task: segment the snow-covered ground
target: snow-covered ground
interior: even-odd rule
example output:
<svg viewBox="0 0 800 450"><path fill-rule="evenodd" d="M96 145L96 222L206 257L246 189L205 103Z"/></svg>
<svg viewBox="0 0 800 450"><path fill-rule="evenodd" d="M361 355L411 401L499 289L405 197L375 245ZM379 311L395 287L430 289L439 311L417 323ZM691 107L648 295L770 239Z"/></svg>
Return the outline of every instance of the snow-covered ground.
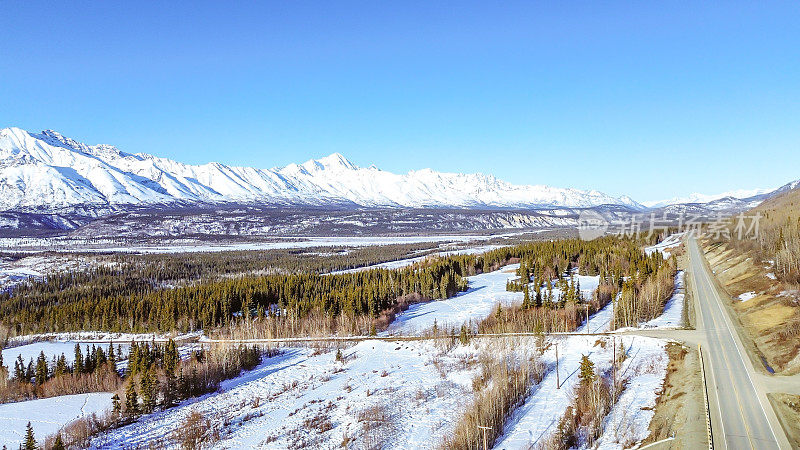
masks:
<svg viewBox="0 0 800 450"><path fill-rule="evenodd" d="M647 255L649 255L656 251L660 251L665 259L670 258L671 253L667 250L671 248L680 247L682 238L685 234L685 232L668 235L662 242L661 242L653 246L645 247L645 251Z"/></svg>
<svg viewBox="0 0 800 450"><path fill-rule="evenodd" d="M435 322L438 327L458 327L470 321L480 321L489 315L498 303L505 306L521 303L525 294L521 292L511 292L506 290L507 281L518 278L516 274L519 264L511 264L496 271L468 277L469 289L449 299L426 302L413 305L397 317L384 334L415 334L431 328ZM591 298L599 283L599 276L585 276L576 274L574 277L576 282L580 283L581 291L586 298ZM554 287L553 292L554 299L558 297L560 290ZM599 318L601 324L606 323L606 319L602 314ZM597 331L594 323L591 323L592 331ZM610 312L606 312L608 321L610 319Z"/></svg>
<svg viewBox="0 0 800 450"><path fill-rule="evenodd" d="M385 448L436 448L455 427L466 405L473 399L472 380L478 371L477 354L501 340L477 339L468 345L446 350L432 341L397 342L368 340L342 350L344 361L337 361L335 350L319 352L308 348L285 348L283 354L266 360L254 370L222 383L220 392L184 402L176 408L146 416L138 422L98 437L93 446L101 448L129 448L156 442L168 443L192 412L198 412L209 420L221 438L215 448L284 448L301 445L317 448L334 448L351 439L357 447L376 443ZM647 437L649 421L666 372L667 357L662 340L632 336L573 336L547 338L559 346L561 389L555 387L555 349L552 345L541 358L549 369L543 381L509 419L496 448L522 448L547 440L572 401L580 356L587 353L601 372L610 366L613 342L625 342L628 357L620 374L630 380L618 403L607 417L599 448L624 448ZM469 277L469 290L450 299L417 304L399 316L387 332L409 334L430 328L435 321L440 326L457 325L487 317L498 302L507 305L522 302L523 293L505 291L506 281L516 278L516 264L494 272ZM98 341L112 339L123 344L133 338L149 341L153 335L50 335L63 341L38 342L4 350L6 362L15 356L8 351L24 353L35 358L43 348L71 358L76 338ZM665 327L680 319L683 302L678 292L666 305L664 315L647 324ZM613 311L611 303L590 318L588 326L590 332L608 331ZM535 352L535 337L516 337L502 340L513 343L512 352ZM600 278L574 274L586 297L596 288ZM54 422L51 430L36 431L42 438L70 420L66 418ZM683 290L683 273L676 276L676 286ZM92 411L104 410L111 402L107 402ZM6 418L0 407L0 424ZM18 430L23 432L27 417ZM586 323L578 331L586 331Z"/></svg>
<svg viewBox="0 0 800 450"><path fill-rule="evenodd" d="M0 260L0 290L11 288L31 278L38 280L43 278L54 272L61 272L73 270L80 270L88 268L95 263L89 258L79 257L50 256L35 255L13 260Z"/></svg>
<svg viewBox="0 0 800 450"><path fill-rule="evenodd" d="M285 349L285 354L267 360L255 370L223 383L222 392L187 402L174 409L149 416L137 423L112 432L94 442L97 447L118 448L129 447L169 438L192 412L196 411L212 421L212 426L219 428L222 439L217 448L284 448L301 444L315 448L333 448L340 445L347 437L363 444L371 439L391 448L433 448L456 424L465 403L472 399L471 381L477 365L465 363L475 351L475 347L459 347L449 352L439 349L433 342L407 342L365 341L343 351L345 362L337 362L333 351L315 355L311 349Z"/></svg>
<svg viewBox="0 0 800 450"><path fill-rule="evenodd" d="M551 339L552 344L559 343L559 376L561 384L558 389L555 368L555 345L543 354L543 360L551 369L531 396L512 414L495 448L502 449L525 449L543 444L556 430L559 422L574 399L574 389L578 382L578 370L582 355L587 355L594 363L598 373L610 368L613 357L612 343L624 343L628 357L620 371L620 376L630 377L629 385L606 420L606 429L601 442L601 448L623 448L622 443L639 442L647 436L649 423L654 411L640 409L654 406L666 373L668 358L664 349L664 342L656 339L628 336L614 338L608 337L599 338L595 337L571 336Z"/></svg>
<svg viewBox="0 0 800 450"><path fill-rule="evenodd" d="M604 430L596 449L618 449L629 448L642 441L650 434L649 425L654 415L658 396L662 391L669 361L665 348L665 341L641 337L631 337L631 342L626 344L628 358L622 367L619 376L628 380L624 390L613 408L604 421Z"/></svg>
<svg viewBox="0 0 800 450"><path fill-rule="evenodd" d="M468 277L469 287L467 291L445 300L432 301L413 305L407 310L399 315L386 331L387 334L413 334L429 329L436 323L438 327L459 326L471 320L480 320L488 316L498 302L506 306L521 302L523 298L522 292L512 292L506 291L506 281L517 278L518 263L504 267L496 271Z"/></svg>
<svg viewBox="0 0 800 450"><path fill-rule="evenodd" d="M663 314L656 318L640 325L643 328L678 328L683 326L683 311L685 294L684 271L679 271L675 277L674 288L675 290L672 296L665 305Z"/></svg>
<svg viewBox="0 0 800 450"><path fill-rule="evenodd" d="M83 416L103 412L112 406L111 393L90 393L64 396L13 403L0 404L0 442L10 448L16 448L24 438L27 424L30 420L36 439L42 444L45 437L56 432L63 426L70 422Z"/></svg>
<svg viewBox="0 0 800 450"><path fill-rule="evenodd" d="M0 238L0 249L12 249L19 252L48 250L52 251L75 252L150 253L219 252L224 251L267 250L282 249L299 249L317 247L364 247L397 244L432 243L442 243L442 245L463 244L471 242L484 242L491 239L516 236L522 231L502 234L488 235L429 235L407 236L351 236L347 237L325 236L299 238L295 237L276 237L270 242L235 243L225 244L192 243L185 245L140 245L122 246L112 239L87 240L64 238Z"/></svg>

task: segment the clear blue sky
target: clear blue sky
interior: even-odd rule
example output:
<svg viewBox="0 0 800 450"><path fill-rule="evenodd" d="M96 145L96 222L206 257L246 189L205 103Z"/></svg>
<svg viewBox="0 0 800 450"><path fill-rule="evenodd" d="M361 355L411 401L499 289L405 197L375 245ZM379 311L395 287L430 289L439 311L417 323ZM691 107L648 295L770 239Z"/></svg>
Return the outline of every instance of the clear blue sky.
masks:
<svg viewBox="0 0 800 450"><path fill-rule="evenodd" d="M111 143L128 152L148 152L193 163L212 161L261 167L279 166L339 151L359 165L375 165L397 172L426 167L447 171L492 173L511 182L589 188L651 200L697 191L711 193L737 188L767 187L800 178L800 2L483 2L271 2L47 2L4 1L0 39L0 127L17 126L34 131L51 128L88 143Z"/></svg>

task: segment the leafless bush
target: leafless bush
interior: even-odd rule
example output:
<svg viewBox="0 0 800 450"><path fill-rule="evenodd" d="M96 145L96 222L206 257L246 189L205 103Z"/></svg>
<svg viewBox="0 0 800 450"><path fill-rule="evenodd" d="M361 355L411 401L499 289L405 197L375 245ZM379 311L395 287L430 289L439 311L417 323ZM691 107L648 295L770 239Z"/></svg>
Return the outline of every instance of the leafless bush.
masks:
<svg viewBox="0 0 800 450"><path fill-rule="evenodd" d="M196 411L192 411L183 423L172 434L172 440L179 445L182 449L189 450L201 449L218 440L219 436L218 431L213 428L210 420L200 413Z"/></svg>
<svg viewBox="0 0 800 450"><path fill-rule="evenodd" d="M446 449L470 449L483 447L483 433L479 426L491 427L486 432L487 443L491 446L502 431L506 418L530 393L531 388L540 382L544 373L544 366L537 359L519 360L507 354L497 359L480 358L482 367L479 377L482 381L473 384L474 387L487 386L477 393L473 402L468 407L455 429L453 436L447 439L442 446Z"/></svg>
<svg viewBox="0 0 800 450"><path fill-rule="evenodd" d="M624 284L621 294L615 304L614 313L614 325L618 328L623 327L636 326L640 323L651 320L659 316L663 311L664 306L674 292L674 276L676 271L675 258L671 258L654 274L647 277L641 282L631 279Z"/></svg>
<svg viewBox="0 0 800 450"><path fill-rule="evenodd" d="M46 448L51 448L55 441L57 435L61 435L62 441L66 448L84 448L88 447L93 437L103 432L125 423L120 417L109 411L101 414L94 414L82 417L71 422L64 426L56 433L46 438L44 443Z"/></svg>
<svg viewBox="0 0 800 450"><path fill-rule="evenodd" d="M386 405L381 403L373 405L358 412L356 416L358 422L362 424L363 438L362 446L366 449L375 450L383 448L385 443L386 437L391 435L396 426L394 417Z"/></svg>

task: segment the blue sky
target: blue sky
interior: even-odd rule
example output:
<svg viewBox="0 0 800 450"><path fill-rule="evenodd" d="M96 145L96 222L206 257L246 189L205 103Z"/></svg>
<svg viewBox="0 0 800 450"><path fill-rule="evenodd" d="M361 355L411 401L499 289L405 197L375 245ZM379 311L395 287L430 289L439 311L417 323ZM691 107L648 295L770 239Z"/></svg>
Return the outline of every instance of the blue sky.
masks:
<svg viewBox="0 0 800 450"><path fill-rule="evenodd" d="M417 2L116 2L71 2L3 1L3 22L0 28L0 126L17 126L34 131L50 128L88 143L111 143L128 152L146 152L194 163L213 161L270 168L339 151L359 165L374 165L397 172L426 167L447 171L492 173L511 182L595 189L644 201L695 192L713 193L738 188L768 187L800 178L800 5L796 2Z"/></svg>

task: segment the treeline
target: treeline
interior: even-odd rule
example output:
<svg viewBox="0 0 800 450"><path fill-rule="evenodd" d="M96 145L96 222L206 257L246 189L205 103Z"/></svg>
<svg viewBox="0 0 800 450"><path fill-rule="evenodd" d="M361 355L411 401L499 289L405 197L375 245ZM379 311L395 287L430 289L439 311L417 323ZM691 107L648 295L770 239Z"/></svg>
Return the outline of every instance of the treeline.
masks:
<svg viewBox="0 0 800 450"><path fill-rule="evenodd" d="M593 314L618 298L615 309L619 326L635 325L644 320L649 320L662 312L664 304L671 294L672 280L675 271L673 263L666 262L658 251L648 255L640 248L641 240L620 240L612 238L606 238L593 241L560 241L536 244L538 250L520 258L519 279L508 281L506 288L510 291L523 291L523 304L505 308L497 307L493 313L478 324L478 333L530 332L572 332ZM582 274L600 276L599 287L587 296L582 291L579 282L574 275L576 271Z"/></svg>
<svg viewBox="0 0 800 450"><path fill-rule="evenodd" d="M117 370L117 363L120 349L115 350L113 344L110 344L107 351L98 346L86 347L86 356L84 357L80 345L76 344L73 364L68 364L64 354L49 361L42 351L36 360L30 359L26 364L21 355L16 359L12 371L6 366L0 353L0 402L4 403L8 402L92 392L105 392L117 390L121 380Z"/></svg>
<svg viewBox="0 0 800 450"><path fill-rule="evenodd" d="M80 348L76 346L76 363L66 366L67 370L55 376L55 369L49 371L50 379L38 373L29 380L19 381L38 387L50 387L53 396L75 393L68 390L79 380L99 378L108 383L83 392L114 392L111 410L103 414L84 417L65 426L56 434L45 440L46 447L51 448L58 440L67 448L86 448L93 437L104 431L133 422L142 415L169 408L185 400L218 390L221 382L240 375L242 371L254 369L261 361L263 356L276 356L278 351L245 346L226 347L215 347L209 350L199 348L191 352L187 358L182 359L174 342L170 339L166 344L131 343L127 369L118 372L113 364L119 351L114 351L113 344L106 352L97 346L91 350L92 360L88 365L86 358L77 359ZM67 391L57 392L58 387L64 387ZM32 394L36 396L42 391L34 390ZM99 355L106 354L105 360Z"/></svg>
<svg viewBox="0 0 800 450"><path fill-rule="evenodd" d="M249 276L194 284L177 288L121 295L76 295L72 292L56 291L38 295L14 295L5 299L0 306L3 319L24 333L93 329L142 332L151 331L210 329L228 325L236 320L279 314L302 317L317 309L328 315L376 315L393 305L398 297L415 292L432 299L448 298L467 286L461 275L475 270L463 267L465 257L453 257L399 270L378 269L337 275L302 274Z"/></svg>
<svg viewBox="0 0 800 450"><path fill-rule="evenodd" d="M735 216L729 221L727 232L731 236L730 242L741 250L753 251L758 259L771 262L774 275L781 281L795 285L800 284L800 191L795 190L770 200L745 214L744 221ZM718 236L727 240L727 236Z"/></svg>
<svg viewBox="0 0 800 450"><path fill-rule="evenodd" d="M615 303L614 314L612 321L612 328L634 327L641 323L654 319L662 313L666 303L674 293L674 277L677 270L675 257L665 261L657 271L646 276L639 274L630 277L622 283L621 295ZM658 251L653 254L660 254Z"/></svg>
<svg viewBox="0 0 800 450"><path fill-rule="evenodd" d="M119 254L86 256L92 259L92 267L84 270L56 273L50 275L44 280L29 280L15 287L13 292L0 293L0 302L13 295L27 298L32 301L40 299L46 301L49 295L56 292L65 297L88 297L97 299L113 295L126 295L153 291L198 282L210 281L234 275L253 274L264 274L323 273L356 268L409 257L424 255L434 250L427 244L397 244L357 248L318 247L303 249L278 249L259 251L237 251L170 254ZM7 254L12 260L20 255Z"/></svg>
<svg viewBox="0 0 800 450"><path fill-rule="evenodd" d="M465 277L494 270L510 262L520 262L520 277L534 281L536 288L526 295L526 306L538 306L548 301L546 293L541 290L544 280L569 279L565 274L576 268L585 274L598 274L610 284L618 283L625 275L636 273L644 277L656 271L662 261L657 253L648 258L633 241L609 237L590 241L575 239L547 242L536 242L501 248L479 255L455 255L442 258L432 258L402 269L374 269L345 274L289 273L244 276L197 282L169 289L144 288L141 280L124 273L119 277L108 274L108 284L102 287L91 284L67 283L64 289L58 287L63 278L56 277L0 297L0 320L19 334L93 329L130 332L212 330L219 327L227 328L252 319L279 319L284 322L296 323L308 317L345 318L351 322L365 322L359 318L374 320L395 312L401 302L448 298L467 288ZM552 299L562 307L575 298ZM578 288L561 290L574 297Z"/></svg>

